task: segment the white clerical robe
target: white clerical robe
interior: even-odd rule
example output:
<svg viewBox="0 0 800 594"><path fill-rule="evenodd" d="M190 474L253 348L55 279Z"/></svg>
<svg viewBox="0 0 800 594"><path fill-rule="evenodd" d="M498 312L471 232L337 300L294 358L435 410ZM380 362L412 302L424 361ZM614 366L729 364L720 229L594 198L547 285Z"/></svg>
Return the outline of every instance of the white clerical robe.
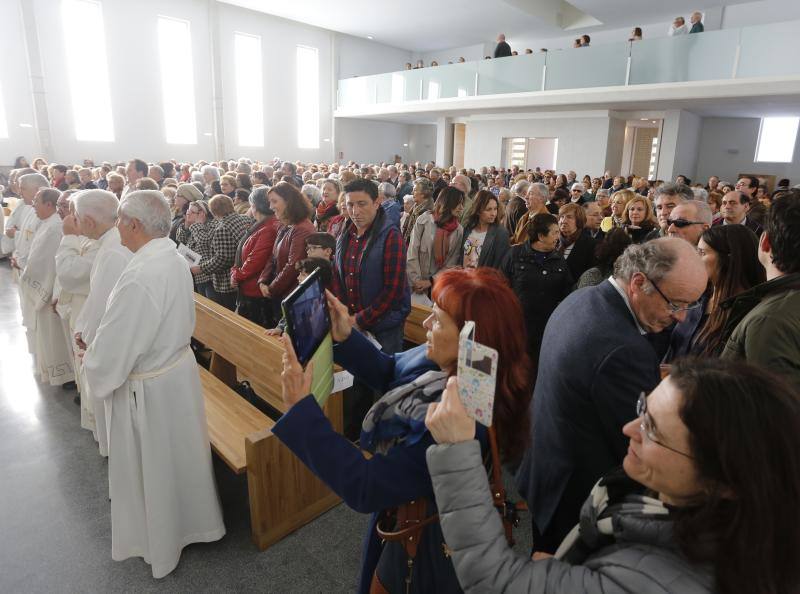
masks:
<svg viewBox="0 0 800 594"><path fill-rule="evenodd" d="M15 244L13 254L20 269L24 270L35 233L41 222L32 206L28 205L21 205L17 208L25 208L21 215L19 229L15 235L14 240Z"/></svg>
<svg viewBox="0 0 800 594"><path fill-rule="evenodd" d="M55 257L56 265L56 282L52 298L57 301L56 310L61 318L65 339L69 350L73 355L73 365L76 370L80 370L80 363L77 357L77 348L74 341L75 323L89 294L90 286L90 275L94 260L99 249L99 243L84 236L74 235L64 235ZM92 431L96 430L93 404L90 398L85 395L81 398L81 427ZM75 374L79 392L84 393L80 372Z"/></svg>
<svg viewBox="0 0 800 594"><path fill-rule="evenodd" d="M139 555L152 565L153 576L158 579L168 574L177 566L182 548L191 543L216 541L226 534L214 479L204 403L197 366L189 346L195 323L192 278L184 261L169 238L152 239L137 251L112 292L99 329L84 357L86 379L94 397L112 400L109 451L112 529L112 559L120 560Z"/></svg>
<svg viewBox="0 0 800 594"><path fill-rule="evenodd" d="M82 339L87 346L91 344L105 312L108 299L116 283L133 255L126 247L122 246L118 229L113 226L97 240L99 247L90 272L90 289L89 294L75 323L75 333L82 333ZM101 455L108 456L108 419L110 412L102 400L92 398L90 385L81 379L85 391L82 395L93 408L95 423L94 437L98 442Z"/></svg>
<svg viewBox="0 0 800 594"><path fill-rule="evenodd" d="M21 293L23 300L23 312L29 312L23 315L23 321L30 332L35 338L35 361L42 381L54 385L60 385L74 379L73 357L64 340L60 318L51 306L55 277L55 255L62 237L62 222L58 214L53 213L49 218L42 220L35 233L20 280Z"/></svg>
<svg viewBox="0 0 800 594"><path fill-rule="evenodd" d="M16 241L16 237L9 237L5 232L14 227L18 231L21 226L21 220L26 212L33 207L24 204L23 200L17 200L16 207L12 209L11 213L5 223L3 237L0 243L0 252L3 254L11 254L14 250Z"/></svg>

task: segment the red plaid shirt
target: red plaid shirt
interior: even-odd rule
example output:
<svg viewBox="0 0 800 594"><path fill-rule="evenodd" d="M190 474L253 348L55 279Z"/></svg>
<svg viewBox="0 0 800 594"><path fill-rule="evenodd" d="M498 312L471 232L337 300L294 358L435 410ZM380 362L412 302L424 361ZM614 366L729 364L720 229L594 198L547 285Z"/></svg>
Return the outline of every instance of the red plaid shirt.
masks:
<svg viewBox="0 0 800 594"><path fill-rule="evenodd" d="M393 303L402 300L406 273L406 259L404 242L400 231L394 228L390 229L386 236L384 248L383 273L383 289L372 303L365 307L360 302L360 285L361 261L369 236L369 229L357 237L355 228L352 224L347 230L346 245L343 257L343 269L340 276L344 278L344 287L338 273L333 275L333 289L338 299L348 306L351 315L355 315L356 322L360 329L368 329L376 323L386 314Z"/></svg>

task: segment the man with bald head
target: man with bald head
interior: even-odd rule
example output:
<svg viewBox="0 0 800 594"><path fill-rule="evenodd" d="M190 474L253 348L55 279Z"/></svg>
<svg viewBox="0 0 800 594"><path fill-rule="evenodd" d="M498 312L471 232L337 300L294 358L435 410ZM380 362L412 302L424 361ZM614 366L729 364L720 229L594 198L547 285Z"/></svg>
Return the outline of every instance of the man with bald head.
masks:
<svg viewBox="0 0 800 594"><path fill-rule="evenodd" d="M62 236L62 222L56 210L56 205L61 192L53 188L40 188L33 201L34 212L40 222L33 239L23 272L20 278L22 301L23 322L34 337L34 349L35 361L41 381L54 386L59 386L74 380L74 372L72 356L63 339L63 328L59 317L51 305L56 276L56 263L55 258Z"/></svg>
<svg viewBox="0 0 800 594"><path fill-rule="evenodd" d="M169 236L172 212L160 191L148 190L130 192L120 206L117 227L121 243L134 254L110 294L100 326L83 359L84 374L93 398L112 403L109 430L109 479L111 499L112 558L117 561L140 556L150 565L154 579L166 576L177 566L183 547L192 543L218 541L226 532L213 473L206 416L197 365L189 345L195 322L192 275Z"/></svg>
<svg viewBox="0 0 800 594"><path fill-rule="evenodd" d="M512 51L509 45L506 41L504 33L500 33L497 38L497 45L494 51L494 58L509 57L512 55Z"/></svg>
<svg viewBox="0 0 800 594"><path fill-rule="evenodd" d="M693 246L680 238L660 238L641 244L630 245L617 260L613 276L601 284L575 291L559 304L547 323L531 407L531 442L518 471L518 488L527 501L532 515L535 550L553 553L575 523L586 494L600 477L621 464L628 445L621 428L636 417L636 404L640 394L651 391L660 381L659 357L648 335L662 332L676 322L684 320L688 311L695 308L707 285L705 266Z"/></svg>
<svg viewBox="0 0 800 594"><path fill-rule="evenodd" d="M75 214L79 232L84 236L97 242L98 248L90 271L89 284L89 293L80 314L75 322L75 345L80 355L93 341L105 311L108 298L118 279L132 257L132 252L121 244L119 232L115 226L119 202L113 193L102 190L88 190L75 195ZM101 400L91 399L91 386L86 386L85 378L80 379L86 387L88 402L92 402L95 424L94 436L98 442L101 455L108 456L107 415L106 408Z"/></svg>
<svg viewBox="0 0 800 594"><path fill-rule="evenodd" d="M692 245L697 246L702 235L712 224L713 217L710 208L706 202L695 200L692 200L677 204L670 214L667 221L668 225L667 231L670 237L677 237L686 240Z"/></svg>

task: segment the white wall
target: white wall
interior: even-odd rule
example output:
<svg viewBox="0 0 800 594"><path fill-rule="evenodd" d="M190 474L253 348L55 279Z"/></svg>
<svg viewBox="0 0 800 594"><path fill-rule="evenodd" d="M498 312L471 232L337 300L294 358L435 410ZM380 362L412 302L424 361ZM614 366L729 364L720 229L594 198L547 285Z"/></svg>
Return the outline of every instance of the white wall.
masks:
<svg viewBox="0 0 800 594"><path fill-rule="evenodd" d="M437 125L409 125L409 135L408 162L417 162L424 163L435 160L436 153Z"/></svg>
<svg viewBox="0 0 800 594"><path fill-rule="evenodd" d="M441 65L446 64L450 61L456 63L459 57L463 57L467 61L474 61L483 59L485 57L484 48L484 44L478 43L467 46L463 46L428 52L420 53L414 53L412 57L415 64L417 60L422 59L426 66L429 66L432 61L436 61Z"/></svg>
<svg viewBox="0 0 800 594"><path fill-rule="evenodd" d="M684 110L667 110L664 117L660 142L657 178L664 180L674 180L677 175L685 175L694 180L697 167L697 162L700 149L700 138L702 126L702 118L691 112Z"/></svg>
<svg viewBox="0 0 800 594"><path fill-rule="evenodd" d="M793 184L800 183L800 134L796 144L792 163L755 163L754 161L760 123L759 118L723 118L709 117L703 119L699 147L699 156L696 175L698 180L705 180L713 174L724 180L733 182L739 173L756 173L766 175L774 175L778 178L789 178Z"/></svg>
<svg viewBox="0 0 800 594"><path fill-rule="evenodd" d="M336 123L336 159L342 162L353 160L359 163L375 163L383 161L392 162L394 154L400 155L405 163L409 158L409 147L404 147L403 144L410 144L409 131L409 125L400 123L355 119L337 118Z"/></svg>
<svg viewBox="0 0 800 594"><path fill-rule="evenodd" d="M766 0L762 1L730 5L723 8L722 28L734 28L781 22L797 19L800 19L800 3L795 0Z"/></svg>
<svg viewBox="0 0 800 594"><path fill-rule="evenodd" d="M522 137L533 138L537 137L558 138L557 167L559 171L575 170L581 178L584 174L596 176L603 173L606 161L606 151L609 138L610 117L597 115L588 117L553 117L530 119L483 120L479 119L468 120L465 153L465 167L472 168L495 165L500 166L503 137Z"/></svg>
<svg viewBox="0 0 800 594"><path fill-rule="evenodd" d="M352 36L341 34L336 34L338 80L356 76L363 76L403 70L406 62L412 61L412 52Z"/></svg>

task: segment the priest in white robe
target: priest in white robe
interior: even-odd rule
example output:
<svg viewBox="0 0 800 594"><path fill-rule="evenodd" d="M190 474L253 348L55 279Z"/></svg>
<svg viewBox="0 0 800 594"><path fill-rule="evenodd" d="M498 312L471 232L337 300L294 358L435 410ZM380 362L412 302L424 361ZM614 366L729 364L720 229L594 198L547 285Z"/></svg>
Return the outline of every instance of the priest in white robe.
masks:
<svg viewBox="0 0 800 594"><path fill-rule="evenodd" d="M73 355L74 369L80 369L74 337L76 321L88 296L90 288L90 274L99 246L98 242L80 234L78 223L74 213L74 202L69 201L69 197L62 194L58 203L67 202L65 214L62 225L63 236L55 257L56 265L56 284L53 294L53 299L57 313L61 317L65 340L69 350ZM81 427L94 432L96 428L92 401L88 397L82 396L80 401L81 411ZM79 373L76 373L76 381L79 394L84 392Z"/></svg>
<svg viewBox="0 0 800 594"><path fill-rule="evenodd" d="M42 188L36 195L33 204L35 215L40 221L32 241L26 260L26 265L20 277L21 294L23 299L23 311L30 312L25 322L28 330L35 336L35 360L41 381L56 386L75 380L72 354L63 338L63 330L59 316L51 305L55 278L55 255L62 239L62 221L56 210L56 204L61 192L52 188Z"/></svg>
<svg viewBox="0 0 800 594"><path fill-rule="evenodd" d="M118 225L122 242L135 253L112 292L100 326L82 361L92 397L111 400L109 463L112 527L112 559L121 560L138 555L151 565L154 578L166 577L177 565L183 547L191 543L218 541L226 532L214 478L205 411L197 365L189 345L195 322L192 274L168 237L171 215L167 201L159 191L132 191L121 201Z"/></svg>
<svg viewBox="0 0 800 594"><path fill-rule="evenodd" d="M119 201L113 193L101 190L88 190L75 195L75 214L81 234L97 242L98 248L90 273L90 290L82 309L75 322L75 342L79 352L83 352L94 339L98 327L105 311L108 299L114 286L133 255L120 241L119 232L115 226ZM101 455L108 456L108 438L107 421L111 411L104 410L109 407L102 400L91 398L91 388L81 379L84 390L82 397L92 407L95 423L94 436L98 443Z"/></svg>

